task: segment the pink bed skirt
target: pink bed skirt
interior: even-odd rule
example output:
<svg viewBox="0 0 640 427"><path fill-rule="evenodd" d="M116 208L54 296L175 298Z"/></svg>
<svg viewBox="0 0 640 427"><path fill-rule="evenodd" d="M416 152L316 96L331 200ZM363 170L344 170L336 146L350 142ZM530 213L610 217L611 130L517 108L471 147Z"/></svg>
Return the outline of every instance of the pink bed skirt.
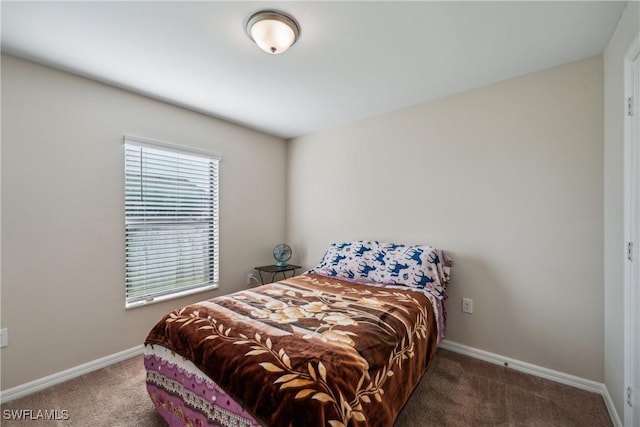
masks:
<svg viewBox="0 0 640 427"><path fill-rule="evenodd" d="M159 345L147 346L145 348L144 362L147 372L146 384L148 392L159 414L173 427L183 426L212 427L252 427L261 425L238 403L229 396L191 362Z"/></svg>

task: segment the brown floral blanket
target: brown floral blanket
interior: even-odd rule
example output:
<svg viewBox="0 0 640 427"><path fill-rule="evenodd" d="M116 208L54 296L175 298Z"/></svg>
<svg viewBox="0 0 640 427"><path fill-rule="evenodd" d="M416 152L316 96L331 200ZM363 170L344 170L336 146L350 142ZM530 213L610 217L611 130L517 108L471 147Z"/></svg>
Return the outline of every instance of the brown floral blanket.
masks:
<svg viewBox="0 0 640 427"><path fill-rule="evenodd" d="M305 274L290 279L193 304L168 314L149 333L145 345L159 344L190 360L266 426L391 426L430 362L436 350L437 332L432 304L424 294L412 290L369 286L311 274Z"/></svg>

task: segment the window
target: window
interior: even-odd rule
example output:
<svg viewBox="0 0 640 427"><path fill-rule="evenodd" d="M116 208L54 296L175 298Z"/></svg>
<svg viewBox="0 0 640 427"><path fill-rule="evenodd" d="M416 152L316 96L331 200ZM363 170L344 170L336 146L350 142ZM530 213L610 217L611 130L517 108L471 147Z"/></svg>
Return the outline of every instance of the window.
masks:
<svg viewBox="0 0 640 427"><path fill-rule="evenodd" d="M126 305L129 307L218 287L219 240L218 193L219 157L131 137L125 137L125 205Z"/></svg>

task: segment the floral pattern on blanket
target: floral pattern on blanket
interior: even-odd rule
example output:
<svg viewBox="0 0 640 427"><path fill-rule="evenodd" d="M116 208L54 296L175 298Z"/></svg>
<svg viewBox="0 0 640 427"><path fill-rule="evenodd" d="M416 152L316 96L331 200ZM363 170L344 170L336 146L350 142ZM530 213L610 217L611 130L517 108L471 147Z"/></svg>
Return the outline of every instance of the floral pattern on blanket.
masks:
<svg viewBox="0 0 640 427"><path fill-rule="evenodd" d="M436 334L431 303L425 295L418 292L371 287L308 274L281 282L221 297L173 311L150 332L147 343L160 343L190 359L231 395L238 399L267 425L311 425L312 420L326 420L326 425L333 427L352 425L377 425L381 421L391 424L435 351ZM256 384L255 388L247 389L246 383ZM180 342L168 337L182 337Z"/></svg>

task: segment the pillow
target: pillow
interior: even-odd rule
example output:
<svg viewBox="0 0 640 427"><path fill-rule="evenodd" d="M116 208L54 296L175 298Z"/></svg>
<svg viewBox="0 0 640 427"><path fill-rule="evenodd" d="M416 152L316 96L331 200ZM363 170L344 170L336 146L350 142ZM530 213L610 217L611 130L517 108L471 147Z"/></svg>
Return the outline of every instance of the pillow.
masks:
<svg viewBox="0 0 640 427"><path fill-rule="evenodd" d="M444 251L426 245L405 245L389 243L381 243L377 241L355 241L351 242L332 243L320 263L308 272L334 277L338 277L363 282L372 282L388 285L401 285L426 290L441 299L446 297L446 285L449 279L451 260Z"/></svg>
<svg viewBox="0 0 640 427"><path fill-rule="evenodd" d="M350 279L356 279L369 278L377 267L370 265L371 252L380 244L376 241L357 241L349 242L335 243L331 244L320 263L308 273L320 274L335 277L340 277Z"/></svg>

